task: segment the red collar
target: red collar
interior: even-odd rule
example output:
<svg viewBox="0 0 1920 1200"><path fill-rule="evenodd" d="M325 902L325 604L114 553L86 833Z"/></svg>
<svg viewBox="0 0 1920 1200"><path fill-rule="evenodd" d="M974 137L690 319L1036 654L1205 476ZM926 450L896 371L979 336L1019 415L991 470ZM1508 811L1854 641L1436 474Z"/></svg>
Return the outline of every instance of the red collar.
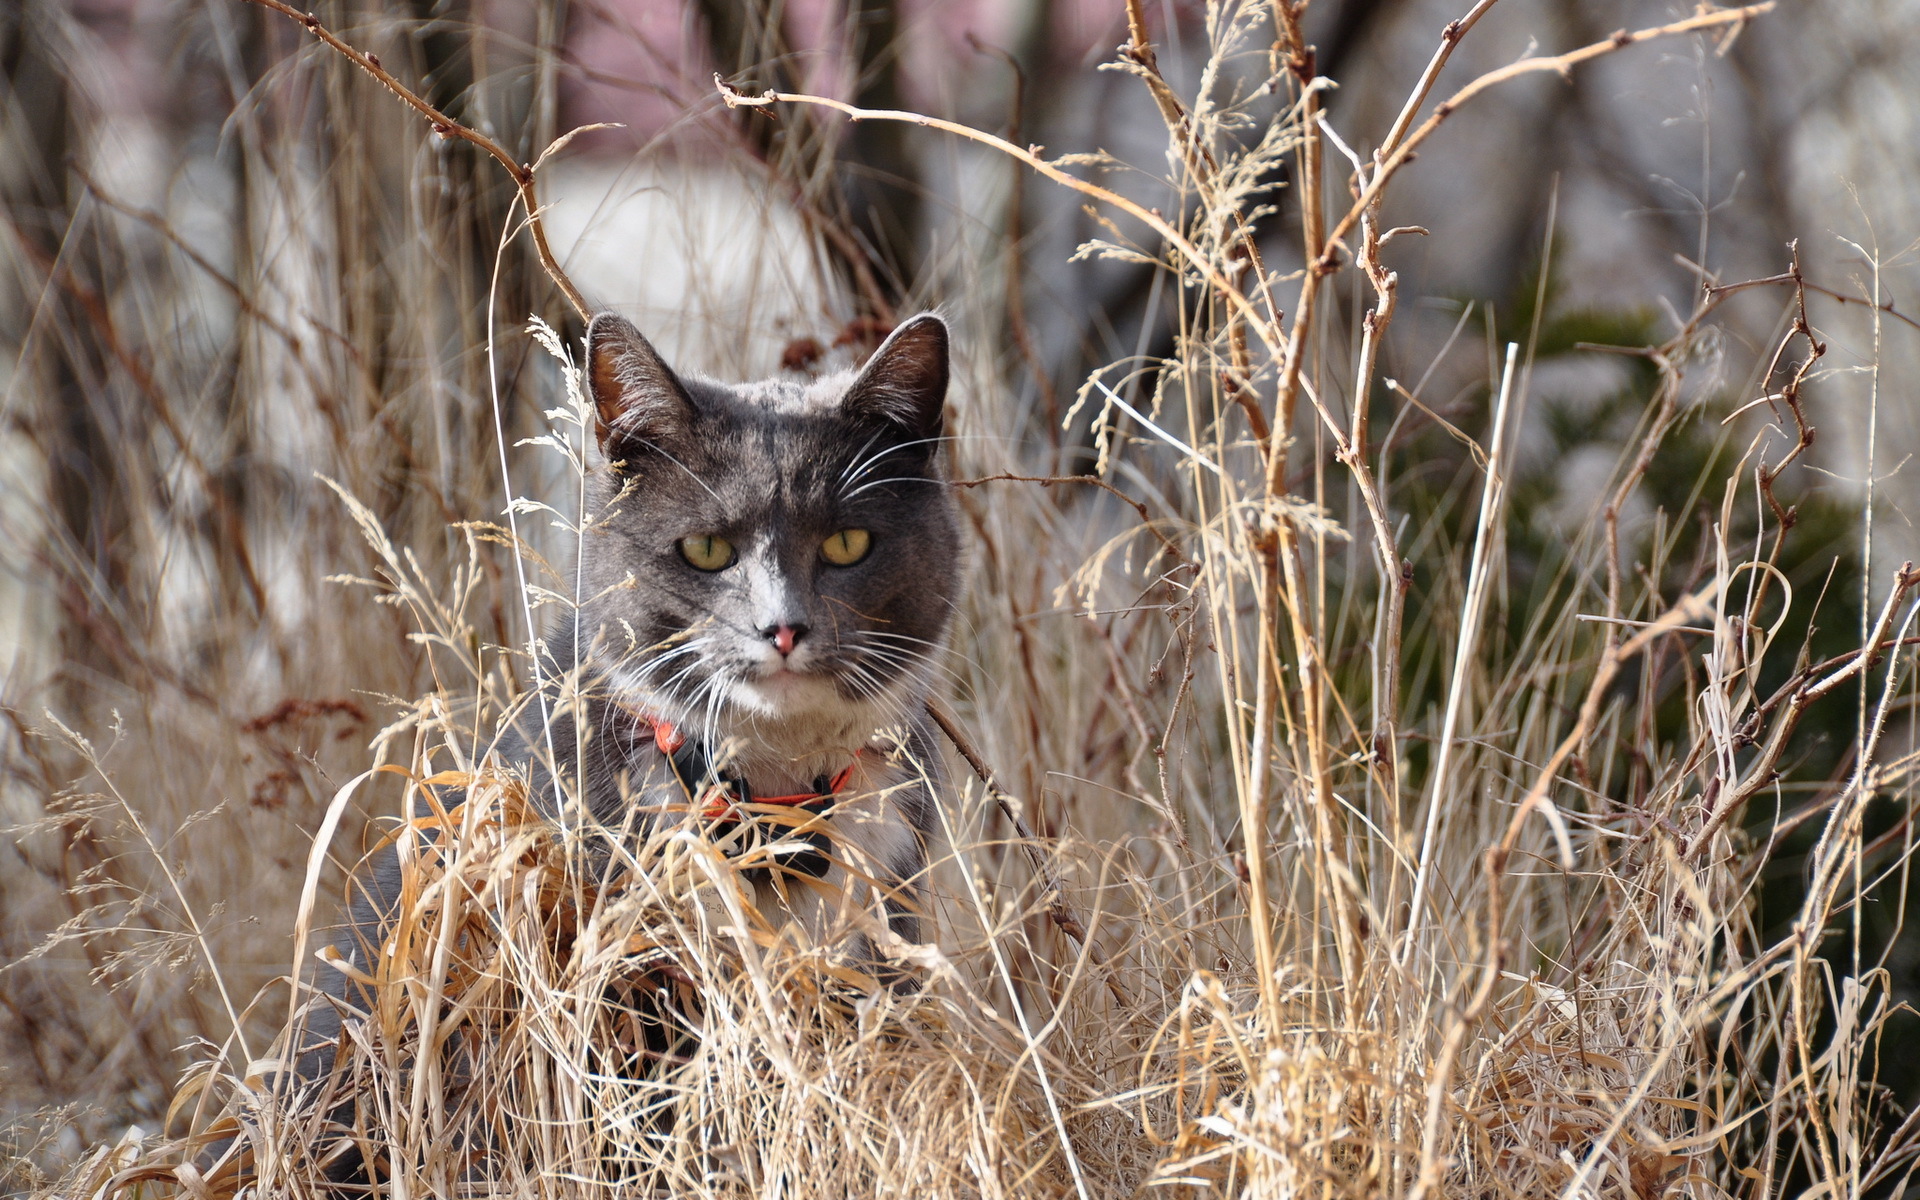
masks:
<svg viewBox="0 0 1920 1200"><path fill-rule="evenodd" d="M618 706L651 732L654 745L668 761L690 799L702 804L701 815L707 819L739 819L738 803L804 808L839 794L845 788L859 764L861 752L856 751L853 761L832 777L817 779L815 791L763 797L752 793L743 778L714 767L710 750L702 744L691 741L671 722L620 702Z"/></svg>

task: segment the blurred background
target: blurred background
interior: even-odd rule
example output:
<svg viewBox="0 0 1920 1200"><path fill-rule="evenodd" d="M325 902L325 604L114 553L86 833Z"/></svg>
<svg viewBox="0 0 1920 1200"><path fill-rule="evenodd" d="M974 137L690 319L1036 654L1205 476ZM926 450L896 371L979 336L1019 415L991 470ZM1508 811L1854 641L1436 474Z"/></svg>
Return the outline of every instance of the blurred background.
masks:
<svg viewBox="0 0 1920 1200"><path fill-rule="evenodd" d="M286 933L314 827L379 730L434 681L406 613L324 580L368 572L369 551L320 476L338 481L437 579L466 558L458 521L499 521L507 492L565 499L550 463L516 447L558 395L555 369L522 332L532 314L577 337L579 324L535 263L504 172L469 145L445 138L285 17L238 0L11 0L0 12L0 825L0 1118L54 1159L133 1121L159 1122L178 1076L286 966ZM533 163L557 137L591 124L538 171L554 252L592 305L631 315L679 368L730 378L823 372L856 362L902 314L934 306L955 320L963 359L953 403L973 467L1060 476L1095 469L1089 414L1073 407L1090 369L1170 353L1181 310L1153 265L1075 258L1107 219L999 155L922 127L847 121L822 109L726 110L712 77L947 117L1057 154L1109 154L1077 169L1146 204L1176 206L1164 129L1140 81L1108 65L1127 33L1120 0L317 0L318 18L446 112ZM1861 584L1920 554L1910 453L1920 448L1915 238L1920 235L1920 7L1906 0L1784 4L1733 38L1666 41L1502 87L1438 133L1397 185L1386 222L1427 227L1395 249L1403 299L1382 374L1414 382L1441 418L1480 430L1497 346L1533 335L1539 348L1518 444L1512 567L1517 594L1548 545L1586 523L1641 412L1644 363L1579 346L1651 344L1671 335L1705 285L1767 279L1801 263L1825 355L1809 396L1818 438L1799 502L1816 547L1795 583L1839 582L1826 614L1843 639L1858 626ZM1360 154L1379 142L1463 0L1314 0L1306 13L1332 126ZM1524 54L1557 52L1693 11L1675 0L1501 0L1453 55L1436 95ZM1791 313L1786 290L1762 283L1723 308L1724 388L1751 392ZM1146 3L1163 70L1184 96L1200 88L1215 19L1201 3ZM1091 819L1020 743L1017 705L983 735L1024 795L1053 798L1055 824ZM483 557L474 594L482 637L512 647L529 635L500 561ZM1458 482L1463 451L1431 425L1405 441L1402 471L1440 497ZM1263 256L1281 273L1300 264L1285 170L1266 180ZM1696 520L1696 470L1649 479L1632 517ZM978 494L971 509L985 574L1019 553ZM1063 575L980 589L1028 613L1047 611ZM974 601L959 647L987 675L1015 669L968 640L1006 617ZM1252 54L1228 83L1252 95L1277 68ZM1916 995L1920 956L1894 947L1898 993ZM1070 538L1087 499L1056 492L1058 536ZM1793 892L1796 859L1780 855L1766 886ZM1692 432L1702 463L1719 452L1711 417Z"/></svg>

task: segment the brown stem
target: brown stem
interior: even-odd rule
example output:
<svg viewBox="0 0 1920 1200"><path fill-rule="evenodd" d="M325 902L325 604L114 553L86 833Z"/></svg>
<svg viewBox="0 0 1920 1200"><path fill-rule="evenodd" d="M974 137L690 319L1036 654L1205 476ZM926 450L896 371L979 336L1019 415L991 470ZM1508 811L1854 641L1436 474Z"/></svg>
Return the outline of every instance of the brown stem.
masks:
<svg viewBox="0 0 1920 1200"><path fill-rule="evenodd" d="M1200 192L1203 211L1224 211L1222 225L1232 223L1231 233L1223 228L1219 235L1224 259L1242 264L1231 284L1231 294L1221 293L1228 310L1226 330L1232 367L1224 391L1243 411L1262 455L1269 453L1270 426L1248 382L1253 376L1241 311L1234 301L1249 294L1244 284L1250 273L1256 284L1255 290L1266 302L1267 316L1277 329L1281 315L1273 308L1271 291L1264 261L1242 205L1221 202L1213 186L1219 171L1218 159L1196 136L1190 117L1160 70L1153 45L1147 33L1141 0L1127 0L1129 42L1120 48L1121 57L1133 63L1159 109L1173 144L1178 147L1190 176Z"/></svg>
<svg viewBox="0 0 1920 1200"><path fill-rule="evenodd" d="M953 487L971 488L990 482L1005 481L1039 483L1043 488L1057 484L1078 484L1094 486L1106 491L1136 511L1144 524L1159 540L1165 549L1178 561L1186 565L1189 561L1176 544L1155 526L1144 503L1127 495L1105 481L1089 476L1028 476L1009 473L1000 473L994 475L955 481Z"/></svg>
<svg viewBox="0 0 1920 1200"><path fill-rule="evenodd" d="M1916 329L1920 329L1920 320L1898 310L1891 299L1877 304L1869 298L1848 293L1804 279L1796 266L1793 270L1766 277L1707 287L1708 294L1715 297L1756 287L1789 284L1827 297L1842 305L1854 304L1863 305L1883 313Z"/></svg>
<svg viewBox="0 0 1920 1200"><path fill-rule="evenodd" d="M1087 954L1101 971L1110 993L1123 1006L1131 1004L1109 966L1103 954L1090 942L1086 928L1066 900L1063 885L1039 848L1037 837L1019 810L1017 802L997 784L996 777L955 716L939 698L930 696L924 705L928 715L966 761L1020 837L1031 865L1047 892L1047 913L1050 921Z"/></svg>

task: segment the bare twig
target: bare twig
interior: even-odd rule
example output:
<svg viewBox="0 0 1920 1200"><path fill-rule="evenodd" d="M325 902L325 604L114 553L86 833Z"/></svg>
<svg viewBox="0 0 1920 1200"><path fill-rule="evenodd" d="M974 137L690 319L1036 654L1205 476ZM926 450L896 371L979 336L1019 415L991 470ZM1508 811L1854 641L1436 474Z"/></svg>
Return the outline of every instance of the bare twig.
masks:
<svg viewBox="0 0 1920 1200"><path fill-rule="evenodd" d="M1098 948L1091 944L1086 927L1067 902L1063 885L1040 848L1038 838L1020 810L1017 800L1000 787L993 772L954 714L939 697L929 696L925 707L929 716L969 765L1016 831L1031 865L1046 890L1047 913L1050 921L1084 951L1101 971L1107 986L1118 1002L1128 1004L1128 999Z"/></svg>
<svg viewBox="0 0 1920 1200"><path fill-rule="evenodd" d="M1051 180L1115 208L1138 220L1177 249L1190 267L1200 273L1252 323L1271 352L1282 347L1277 332L1218 265L1161 215L1097 184L1068 173L1039 155L1039 147L1021 148L997 136L965 125L909 111L861 108L830 97L772 91L749 97L716 73L714 83L724 102L731 107L758 107L782 103L817 105L839 111L853 121L876 120L898 121L941 131L992 147L1022 163Z"/></svg>
<svg viewBox="0 0 1920 1200"><path fill-rule="evenodd" d="M1095 486L1115 497L1138 513L1145 528L1152 532L1172 557L1183 563L1189 561L1177 544L1160 529L1143 502L1127 495L1105 481L1092 476L1031 476L1008 473L1000 473L973 479L954 481L953 486L968 488L999 481L1037 483L1044 488L1059 484L1074 484Z"/></svg>
<svg viewBox="0 0 1920 1200"><path fill-rule="evenodd" d="M1622 30L1608 38L1559 55L1526 59L1478 76L1437 105L1429 118L1396 146L1373 173L1351 207L1327 235L1325 246L1329 250L1345 237L1394 175L1414 158L1419 147L1462 105L1489 89L1521 76L1548 71L1566 75L1573 67L1638 43L1716 28L1737 27L1775 8L1774 0L1732 9L1709 10L1675 22L1634 31ZM1468 15L1476 20L1487 5L1483 3ZM1443 50L1448 52L1447 35L1443 34ZM1431 88L1431 81L1423 81L1423 87ZM1436 61L1443 64L1445 59L1437 54Z"/></svg>
<svg viewBox="0 0 1920 1200"><path fill-rule="evenodd" d="M546 237L536 190L536 164L522 164L494 139L457 121L418 95L386 70L376 56L356 49L328 29L314 14L302 12L281 0L244 0L283 15L304 27L309 33L363 70L429 122L432 133L444 139L456 139L471 143L495 159L509 175L516 186L541 265L579 318L584 320L591 316L587 303L555 259Z"/></svg>
<svg viewBox="0 0 1920 1200"><path fill-rule="evenodd" d="M1920 320L1900 311L1891 299L1877 303L1867 297L1845 292L1805 279L1796 265L1793 269L1775 275L1727 284L1711 285L1706 289L1709 295L1716 297L1760 287L1789 285L1822 295L1842 305L1860 305L1883 313L1915 329L1920 329Z"/></svg>

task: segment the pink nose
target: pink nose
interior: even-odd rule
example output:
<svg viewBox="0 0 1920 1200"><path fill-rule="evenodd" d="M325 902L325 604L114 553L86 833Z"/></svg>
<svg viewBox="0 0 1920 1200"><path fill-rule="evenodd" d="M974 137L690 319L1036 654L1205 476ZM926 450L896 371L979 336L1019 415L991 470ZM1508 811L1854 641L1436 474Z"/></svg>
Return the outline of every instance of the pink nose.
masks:
<svg viewBox="0 0 1920 1200"><path fill-rule="evenodd" d="M759 634L774 645L783 658L791 655L796 644L807 635L809 628L806 624L788 624L784 622L760 627Z"/></svg>

